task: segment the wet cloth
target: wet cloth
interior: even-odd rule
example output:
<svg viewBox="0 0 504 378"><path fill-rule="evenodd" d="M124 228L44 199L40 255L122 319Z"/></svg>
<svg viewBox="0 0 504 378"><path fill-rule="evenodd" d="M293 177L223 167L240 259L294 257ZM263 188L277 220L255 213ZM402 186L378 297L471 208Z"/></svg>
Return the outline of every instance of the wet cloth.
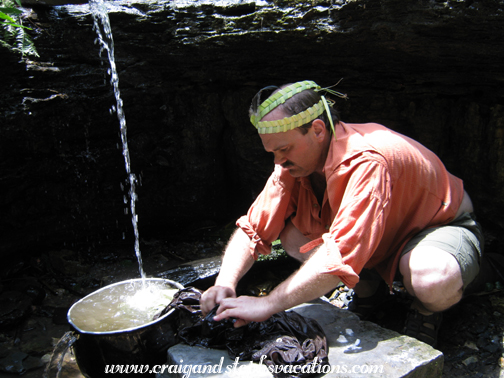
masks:
<svg viewBox="0 0 504 378"><path fill-rule="evenodd" d="M272 375L276 377L306 377L310 376L309 372L317 371L317 367L328 365L328 348L325 333L316 321L302 316L293 311L281 312L262 322L252 322L242 327L234 328L232 319L227 319L217 322L213 320L218 306L213 309L207 316L203 317L199 306L199 299L202 293L197 289L190 287L177 292L167 309L177 308L177 318L178 338L189 345L220 349L227 349L230 359L249 360L256 362L262 361L273 373L276 366L297 365L305 368L296 370L300 374L285 374L285 371L295 371L291 369L276 369L280 373Z"/></svg>
<svg viewBox="0 0 504 378"><path fill-rule="evenodd" d="M336 275L350 288L358 282L358 275L363 268L374 268L390 285L393 280L403 245L414 235L426 228L448 223L454 218L464 195L462 180L450 174L436 155L418 142L378 124L348 124L340 122L336 127L336 139L332 138L324 168L327 185L322 204L318 203L308 177L293 178L286 168L276 166L265 187L250 208L247 214L236 222L251 239L249 252L254 256L271 253L271 243L277 239L288 219L312 242L305 246L304 252L325 242L328 252L322 272Z"/></svg>

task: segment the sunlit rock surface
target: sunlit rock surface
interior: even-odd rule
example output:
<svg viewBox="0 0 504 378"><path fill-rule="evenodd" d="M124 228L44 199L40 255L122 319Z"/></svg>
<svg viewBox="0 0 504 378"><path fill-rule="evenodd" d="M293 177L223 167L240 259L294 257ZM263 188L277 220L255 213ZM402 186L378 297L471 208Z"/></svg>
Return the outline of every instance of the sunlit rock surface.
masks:
<svg viewBox="0 0 504 378"><path fill-rule="evenodd" d="M356 315L348 311L337 308L329 303L319 300L314 303L304 304L293 309L304 317L315 319L324 330L329 348L328 356L330 365L328 373L321 376L354 377L403 377L428 378L441 377L443 368L444 357L442 353L417 340L380 327L373 323L360 321ZM248 361L242 361L235 364L235 360L230 359L226 350L209 349L198 347L192 347L181 343L169 349L166 371L156 377L161 378L182 377L184 374L170 373L169 367L171 366L171 372L184 371L183 369L194 369L190 375L194 377L205 377L209 374L198 373L199 367L210 365L215 373L211 376L227 378L239 376L246 377L253 376L259 378L273 377L264 364L256 363L252 364Z"/></svg>

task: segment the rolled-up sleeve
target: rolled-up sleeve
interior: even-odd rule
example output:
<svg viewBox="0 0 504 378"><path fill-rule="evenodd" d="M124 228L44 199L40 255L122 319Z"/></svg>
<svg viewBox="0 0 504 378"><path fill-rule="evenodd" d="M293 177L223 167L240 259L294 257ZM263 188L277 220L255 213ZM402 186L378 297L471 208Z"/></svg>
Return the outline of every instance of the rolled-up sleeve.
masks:
<svg viewBox="0 0 504 378"><path fill-rule="evenodd" d="M250 253L256 260L260 254L266 255L271 253L271 243L276 240L285 226L285 222L294 211L294 207L291 200L291 190L294 182L294 178L280 179L281 171L281 167L277 166L275 170L268 180L263 190L248 210L247 214L238 219L236 223L250 238Z"/></svg>
<svg viewBox="0 0 504 378"><path fill-rule="evenodd" d="M390 176L385 166L377 162L366 162L334 174L328 181L328 193L329 199L337 210L328 232L301 249L305 252L323 243L327 254L325 266L321 268L321 272L339 276L343 283L349 287L355 286L359 279L358 275L364 266L368 265L383 236L384 232L391 189ZM347 183L342 191L338 190L337 184L343 182Z"/></svg>

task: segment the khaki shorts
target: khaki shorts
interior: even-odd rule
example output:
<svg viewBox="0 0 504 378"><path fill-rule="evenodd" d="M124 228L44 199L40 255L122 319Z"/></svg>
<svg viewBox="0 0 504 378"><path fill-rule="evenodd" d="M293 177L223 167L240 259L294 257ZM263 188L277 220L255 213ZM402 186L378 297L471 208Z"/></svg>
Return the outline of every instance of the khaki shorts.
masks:
<svg viewBox="0 0 504 378"><path fill-rule="evenodd" d="M479 272L481 259L484 245L484 239L481 227L476 221L474 213L464 213L448 224L439 227L429 228L420 232L411 239L405 246L400 256L402 256L418 246L436 247L453 255L460 265L464 285L464 289L472 282Z"/></svg>

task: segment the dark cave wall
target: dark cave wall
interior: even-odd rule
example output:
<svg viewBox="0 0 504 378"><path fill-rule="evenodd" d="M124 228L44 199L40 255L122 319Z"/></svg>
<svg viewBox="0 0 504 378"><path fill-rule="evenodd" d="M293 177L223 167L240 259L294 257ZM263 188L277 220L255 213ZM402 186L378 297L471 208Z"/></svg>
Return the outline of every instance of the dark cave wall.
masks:
<svg viewBox="0 0 504 378"><path fill-rule="evenodd" d="M349 95L350 101L337 100L337 105L345 122L379 122L418 140L437 153L453 173L462 178L477 208L480 220L490 233L491 248L500 249L504 198L503 98L504 22L503 1L366 1L319 2L317 6L299 4L293 8L278 3L261 6L247 1L221 8L209 2L195 2L194 6L178 7L176 2L109 2L121 93L124 103L133 172L139 177L137 212L142 239L195 237L200 230L226 224L244 212L260 190L273 166L270 156L264 152L254 128L248 123L247 110L252 97L262 86L311 79L326 87L343 79L336 89ZM0 244L0 254L5 256L67 247L91 249L128 241L133 232L124 199L128 189L120 144L118 119L109 111L114 102L105 57L100 57L87 5L34 8L31 21L40 28L34 36L41 57L23 62L5 50L0 50L0 57L6 64L0 106L2 111L0 131L0 195L1 227L5 235Z"/></svg>

